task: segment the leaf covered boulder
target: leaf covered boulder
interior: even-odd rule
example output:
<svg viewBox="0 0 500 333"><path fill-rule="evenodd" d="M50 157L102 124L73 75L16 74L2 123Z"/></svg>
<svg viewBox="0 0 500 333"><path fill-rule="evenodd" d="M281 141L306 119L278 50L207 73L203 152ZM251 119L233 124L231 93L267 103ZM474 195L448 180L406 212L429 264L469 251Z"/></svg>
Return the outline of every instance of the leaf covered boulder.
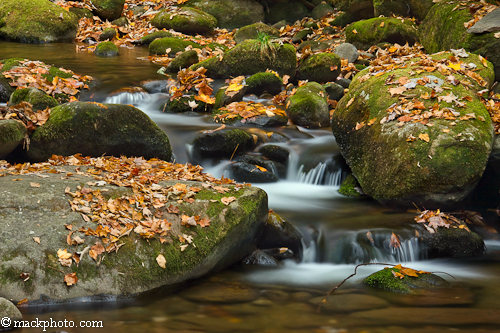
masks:
<svg viewBox="0 0 500 333"><path fill-rule="evenodd" d="M66 158L55 156L43 163L29 165L29 175L19 175L20 166L4 166L0 180L0 214L2 218L0 235L9 242L0 242L0 278L3 296L16 302L26 298L31 305L45 303L129 298L141 293L172 289L188 281L222 269L240 260L254 249L256 241L267 220L268 210L266 193L258 188L240 185L228 179L216 179L202 172L199 166L175 164L155 159L98 157L84 158L77 155Z"/></svg>
<svg viewBox="0 0 500 333"><path fill-rule="evenodd" d="M489 11L493 10L498 7L485 2L477 3L475 2L447 1L438 3L432 6L425 19L419 27L418 32L422 44L428 52L432 53L453 48L463 48L470 52L481 55L489 60L495 66L496 81L500 80L500 54L498 51L500 47L500 39L497 30L489 32L473 33L469 30Z"/></svg>
<svg viewBox="0 0 500 333"><path fill-rule="evenodd" d="M332 118L332 129L343 155L356 178L366 194L389 206L412 207L414 203L421 207L436 208L454 205L464 199L475 187L483 174L493 143L493 128L491 119L486 108L475 92L490 86L493 81L493 65L485 60L461 50L437 54L429 56L411 51L409 47L395 48L389 49L370 67L357 74L350 86L349 92L340 100ZM393 62L402 56L405 61Z"/></svg>
<svg viewBox="0 0 500 333"><path fill-rule="evenodd" d="M77 16L46 0L21 1L17 0L2 0L0 3L0 38L14 41L32 43L41 43L65 41L73 40L76 36L78 24L78 20Z"/></svg>
<svg viewBox="0 0 500 333"><path fill-rule="evenodd" d="M104 154L116 156L124 155L129 156L143 156L147 158L160 158L166 160L170 160L172 154L170 144L167 136L148 116L138 109L128 105L73 102L60 105L52 109L50 116L47 122L33 133L31 137L31 143L26 154L29 161L42 161L50 158L53 154L67 156L79 153L85 156L100 156Z"/></svg>

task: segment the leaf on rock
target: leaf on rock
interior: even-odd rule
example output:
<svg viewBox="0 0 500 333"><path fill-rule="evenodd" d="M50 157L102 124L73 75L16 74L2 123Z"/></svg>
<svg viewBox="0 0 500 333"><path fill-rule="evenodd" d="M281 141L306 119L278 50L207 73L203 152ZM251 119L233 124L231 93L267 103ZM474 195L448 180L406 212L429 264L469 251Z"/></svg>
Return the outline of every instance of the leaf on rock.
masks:
<svg viewBox="0 0 500 333"><path fill-rule="evenodd" d="M420 133L418 137L421 141L422 140L426 142L429 142L430 140L429 135L425 133L421 133L421 135Z"/></svg>
<svg viewBox="0 0 500 333"><path fill-rule="evenodd" d="M40 237L33 237L33 239L36 243L40 244Z"/></svg>
<svg viewBox="0 0 500 333"><path fill-rule="evenodd" d="M76 274L77 273L69 273L65 275L64 280L64 282L68 285L66 286L71 286L77 283L78 282L78 278Z"/></svg>
<svg viewBox="0 0 500 333"><path fill-rule="evenodd" d="M156 260L158 264L161 268L166 269L166 261L165 257L161 254L159 254L156 259Z"/></svg>
<svg viewBox="0 0 500 333"><path fill-rule="evenodd" d="M236 200L236 198L234 197L223 197L222 199L221 197L221 201L224 205L228 205L232 202Z"/></svg>

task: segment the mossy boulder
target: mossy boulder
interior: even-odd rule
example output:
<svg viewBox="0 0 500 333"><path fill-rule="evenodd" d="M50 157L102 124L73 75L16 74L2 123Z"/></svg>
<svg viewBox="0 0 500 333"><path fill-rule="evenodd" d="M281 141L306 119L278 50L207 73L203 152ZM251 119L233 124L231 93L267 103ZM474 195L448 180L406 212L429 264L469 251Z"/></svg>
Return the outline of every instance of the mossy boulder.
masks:
<svg viewBox="0 0 500 333"><path fill-rule="evenodd" d="M408 43L412 45L419 40L417 33L417 27L413 21L406 19L401 20L396 18L377 17L375 18L359 21L346 27L346 42L351 43L359 49L365 50L372 46L382 42L393 43L397 43L401 45Z"/></svg>
<svg viewBox="0 0 500 333"><path fill-rule="evenodd" d="M12 152L23 140L27 133L27 130L25 126L22 122L11 119L2 119L0 122L0 159L4 158Z"/></svg>
<svg viewBox="0 0 500 333"><path fill-rule="evenodd" d="M109 28L105 28L99 36L99 40L101 41L110 40L110 41L114 39L116 35L116 31L114 28L110 27Z"/></svg>
<svg viewBox="0 0 500 333"><path fill-rule="evenodd" d="M395 273L402 274L401 272L404 268L389 267L372 274L365 279L364 283L374 288L386 290L396 293L407 294L418 294L419 290L440 287L445 287L449 286L449 283L438 275L430 273L417 273L420 271L415 271L418 277L405 275L401 278L392 274Z"/></svg>
<svg viewBox="0 0 500 333"><path fill-rule="evenodd" d="M262 73L257 73L249 77L246 81L248 88L246 92L250 94L254 94L258 96L265 92L266 92L272 95L276 95L280 93L283 85L283 80L279 77L273 73L267 72L260 72Z"/></svg>
<svg viewBox="0 0 500 333"><path fill-rule="evenodd" d="M407 4L407 0L373 0L374 12L374 16L377 17L381 15L389 17L392 15L405 17L409 15L409 7Z"/></svg>
<svg viewBox="0 0 500 333"><path fill-rule="evenodd" d="M110 57L117 56L119 53L119 49L113 42L109 41L105 42L102 42L98 44L94 52L95 55L102 57Z"/></svg>
<svg viewBox="0 0 500 333"><path fill-rule="evenodd" d="M217 25L217 19L213 16L196 8L184 7L175 13L170 10L165 10L161 11L155 16L151 22L151 24L159 29L172 29L179 32L187 34L203 34L212 31Z"/></svg>
<svg viewBox="0 0 500 333"><path fill-rule="evenodd" d="M85 17L86 18L91 18L93 17L93 13L89 10L85 8L74 7L70 7L68 11L74 14L80 19Z"/></svg>
<svg viewBox="0 0 500 333"><path fill-rule="evenodd" d="M249 134L239 129L225 129L212 132L202 132L197 135L193 143L193 152L196 158L225 158L229 159L232 156L253 150L255 146L254 138Z"/></svg>
<svg viewBox="0 0 500 333"><path fill-rule="evenodd" d="M173 57L177 52L184 51L186 47L191 46L194 48L200 48L200 45L194 42L189 41L174 37L165 37L156 39L149 44L149 55L163 55L168 54L168 56Z"/></svg>
<svg viewBox="0 0 500 333"><path fill-rule="evenodd" d="M269 11L266 11L265 19L267 23L274 24L282 20L285 20L289 23L293 23L298 20L300 20L309 14L309 12L306 6L300 2L292 2L288 3L277 3L269 7Z"/></svg>
<svg viewBox="0 0 500 333"><path fill-rule="evenodd" d="M199 63L189 68L195 70L201 67L207 68L206 76L213 78L229 78L244 75L251 75L260 72L264 72L268 69L273 70L281 75L288 75L292 77L295 75L296 61L296 50L292 45L288 44L281 45L277 43L270 42L264 46L259 40L248 40L239 44L232 49L224 53L222 60L218 57L212 57Z"/></svg>
<svg viewBox="0 0 500 333"><path fill-rule="evenodd" d="M53 108L48 121L32 134L30 147L26 154L29 161L43 161L55 154L66 156L79 153L85 156L101 156L105 154L116 156L143 156L147 158L160 158L166 160L170 160L172 152L167 135L143 112L131 106L115 104L100 104L80 102L72 102Z"/></svg>
<svg viewBox="0 0 500 333"><path fill-rule="evenodd" d="M242 27L251 24L262 21L264 21L264 9L261 4L254 0L190 0L185 4L188 6L197 8L214 16L217 20L219 28L225 28L229 30Z"/></svg>
<svg viewBox="0 0 500 333"><path fill-rule="evenodd" d="M256 241L268 217L267 193L254 187L237 188L233 185L220 185L229 190L224 195L211 188L203 188L209 183L177 180L161 181L154 186L166 189L175 186L203 189L190 197L191 202L178 203L179 196L169 190L169 198L163 207L155 208L151 205L149 209L172 224L161 242L158 233L148 240L134 232L119 238L120 251L100 254L96 261L90 257L88 249L81 254L78 266L73 262L69 268L59 264L57 253L58 249L67 249L67 253L74 253L101 242L102 238L76 231L81 228L94 230L99 227L97 222L85 222L80 212L73 211L65 193L66 186L73 192L84 182L95 181L93 177L63 177L46 172L47 178L41 178L36 175L23 175L22 180L12 181L20 176L8 175L0 178L0 215L3 221L0 225L0 235L10 242L1 242L0 280L2 285L2 295L17 302L26 298L31 305L75 301L97 301L109 296L116 299L132 298L143 292L157 293L159 289L166 291L177 288L184 283L222 269L240 260L254 249ZM132 188L106 184L100 187L85 185L95 191L100 190L106 200L125 197L124 202L134 195ZM208 227L182 225L181 215L205 217L211 221ZM80 236L84 243L77 246L67 244L68 231L64 225L73 225L72 238ZM64 282L65 274L75 273L78 279L76 284L68 286ZM168 171L162 168L151 168L147 177ZM74 173L75 167L58 165L56 169ZM159 266L157 259L160 254L166 259L165 268ZM225 197L234 197L234 201L225 205L220 200ZM19 278L20 273L28 273L30 278L27 282ZM179 241L181 236L190 239L192 243ZM41 184L38 188L31 187L30 182ZM36 243L32 237L40 237L40 244ZM33 200L27 200L27 194L33 196ZM17 224L23 228L11 228ZM28 231L34 231L32 235L27 236ZM178 213L172 212L173 207Z"/></svg>
<svg viewBox="0 0 500 333"><path fill-rule="evenodd" d="M330 119L328 106L325 89L318 82L310 82L303 86L298 88L295 94L288 98L286 102L287 107L286 111L289 118L291 120L297 125L309 128L318 128L328 126L330 123Z"/></svg>
<svg viewBox="0 0 500 333"><path fill-rule="evenodd" d="M332 117L332 129L343 156L366 194L389 206L411 207L415 204L430 209L456 205L472 191L483 174L493 142L493 134L490 116L475 92L485 88L468 76L453 72L455 79L468 83L470 89L461 84L454 86L447 80L447 76L438 71L414 73L421 58L416 57L407 63L406 67L389 71L378 77L368 75L368 69L362 71L355 76L347 94L340 100ZM426 93L430 94L435 87L448 89L439 94L442 98L421 99L414 101L423 103L421 112L429 112L436 103L443 112L451 109L457 115L449 119L431 117L428 126L417 120L405 119L391 121L391 107L397 107L399 102L398 93L392 96L385 82L391 74L396 79L406 77L414 88L407 92L413 96L420 96ZM485 81L485 86L490 86L493 81L493 64L483 65L477 55L469 54L467 58L461 58L464 63L473 63L478 73ZM452 53L443 53L430 56L431 60L447 62ZM425 76L432 84L419 85L415 83ZM457 107L453 97L466 101L463 107ZM453 98L450 102L446 102L446 96ZM410 112L409 117L416 114Z"/></svg>
<svg viewBox="0 0 500 333"><path fill-rule="evenodd" d="M263 33L269 36L278 38L280 34L278 29L274 28L273 27L261 22L260 22L242 27L235 32L234 36L234 40L235 38L236 43L240 43L248 39L255 39L259 37L259 33Z"/></svg>
<svg viewBox="0 0 500 333"><path fill-rule="evenodd" d="M2 0L0 3L0 38L14 41L32 43L41 43L65 41L70 41L75 38L78 26L78 20L77 16L46 0L21 1L17 0Z"/></svg>
<svg viewBox="0 0 500 333"><path fill-rule="evenodd" d="M423 230L421 233L423 249L429 259L436 258L463 258L483 255L486 251L485 243L480 235L472 231L456 227L444 228L446 227L439 227L433 234ZM462 221L462 225L466 227L465 223Z"/></svg>
<svg viewBox="0 0 500 333"><path fill-rule="evenodd" d="M169 37L173 37L172 33L169 32L164 30L159 30L161 31L156 31L150 34L143 36L140 40L140 44L147 45L148 45L155 40L160 38Z"/></svg>
<svg viewBox="0 0 500 333"><path fill-rule="evenodd" d="M304 59L299 63L297 77L300 80L308 80L322 83L327 82L335 81L341 71L341 59L338 55L331 53L316 53Z"/></svg>
<svg viewBox="0 0 500 333"><path fill-rule="evenodd" d="M204 102L196 100L194 95L189 96L183 96L172 100L168 100L161 108L163 112L172 113L199 112L204 112L211 111L211 107ZM194 106L192 108L189 103L190 103Z"/></svg>
<svg viewBox="0 0 500 333"><path fill-rule="evenodd" d="M327 15L335 12L334 8L329 4L325 3L321 3L314 7L314 8L311 12L311 17L314 19L318 20Z"/></svg>
<svg viewBox="0 0 500 333"><path fill-rule="evenodd" d="M184 52L183 52L177 56L171 61L167 67L166 72L171 73L176 73L181 69L190 67L190 66L195 64L199 62L198 53L194 50L189 50Z"/></svg>
<svg viewBox="0 0 500 333"><path fill-rule="evenodd" d="M433 0L405 0L408 5L410 9L411 14L416 18L421 21L423 21L430 10L431 8L435 3ZM409 15L404 15L407 16Z"/></svg>
<svg viewBox="0 0 500 333"><path fill-rule="evenodd" d="M34 88L17 89L11 96L9 102L9 106L14 106L24 101L29 102L32 106L32 110L43 110L47 108L51 108L60 104L54 97L48 95L44 92L38 89Z"/></svg>
<svg viewBox="0 0 500 333"><path fill-rule="evenodd" d="M103 20L113 21L119 18L124 8L125 0L92 0L92 4L94 9L93 13L98 16Z"/></svg>
<svg viewBox="0 0 500 333"><path fill-rule="evenodd" d="M433 53L445 50L463 48L472 53L479 54L488 59L494 65L496 80L500 80L500 54L498 51L500 47L500 39L495 37L495 32L483 33L480 34L468 33L464 24L474 18L467 8L454 8L461 3L458 1L448 1L435 4L430 10L425 19L419 27L418 32L421 43L428 53ZM443 31L451 32L445 34L444 35Z"/></svg>
<svg viewBox="0 0 500 333"><path fill-rule="evenodd" d="M329 82L323 85L323 86L327 94L328 98L329 99L333 100L338 101L343 97L344 93L344 89L340 84L333 82Z"/></svg>

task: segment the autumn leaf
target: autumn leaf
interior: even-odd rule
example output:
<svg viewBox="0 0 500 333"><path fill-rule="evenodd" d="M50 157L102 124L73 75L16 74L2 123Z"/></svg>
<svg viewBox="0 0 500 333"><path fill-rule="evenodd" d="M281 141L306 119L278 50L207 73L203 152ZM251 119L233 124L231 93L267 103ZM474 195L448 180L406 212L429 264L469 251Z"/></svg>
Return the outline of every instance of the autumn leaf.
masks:
<svg viewBox="0 0 500 333"><path fill-rule="evenodd" d="M391 97L395 95L399 95L406 91L408 89L404 86L398 86L400 87L390 88L389 87L389 92L391 95Z"/></svg>
<svg viewBox="0 0 500 333"><path fill-rule="evenodd" d="M40 237L33 237L33 239L36 243L40 244Z"/></svg>
<svg viewBox="0 0 500 333"><path fill-rule="evenodd" d="M65 248L64 250L60 249L57 252L58 258L61 259L67 259L71 258L72 254L67 252L67 251Z"/></svg>
<svg viewBox="0 0 500 333"><path fill-rule="evenodd" d="M31 187L38 188L40 187L40 184L39 183L35 183L31 182L30 185Z"/></svg>
<svg viewBox="0 0 500 333"><path fill-rule="evenodd" d="M165 257L161 254L159 254L156 258L156 260L158 264L161 268L166 269L166 261Z"/></svg>
<svg viewBox="0 0 500 333"><path fill-rule="evenodd" d="M78 281L78 276L77 278L76 273L67 273L64 278L64 282L65 282L67 286L71 286L77 283Z"/></svg>
<svg viewBox="0 0 500 333"><path fill-rule="evenodd" d="M420 133L418 137L421 141L422 140L426 142L429 142L430 140L429 135L425 133L421 133L421 135Z"/></svg>
<svg viewBox="0 0 500 333"><path fill-rule="evenodd" d="M392 232L390 240L390 242L389 246L395 249L402 247L399 239L397 235L393 232Z"/></svg>
<svg viewBox="0 0 500 333"><path fill-rule="evenodd" d="M206 227L210 226L210 219L206 218L204 218L197 221L198 225L203 228Z"/></svg>
<svg viewBox="0 0 500 333"><path fill-rule="evenodd" d="M224 205L228 205L232 202L236 200L236 198L234 197L223 197L222 199L221 197L221 201Z"/></svg>

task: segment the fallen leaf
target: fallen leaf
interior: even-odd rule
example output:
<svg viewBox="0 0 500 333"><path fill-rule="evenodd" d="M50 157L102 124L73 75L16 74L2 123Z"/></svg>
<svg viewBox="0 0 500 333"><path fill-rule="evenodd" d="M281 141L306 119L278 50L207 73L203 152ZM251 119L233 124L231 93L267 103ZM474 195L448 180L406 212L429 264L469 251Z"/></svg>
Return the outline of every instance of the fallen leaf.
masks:
<svg viewBox="0 0 500 333"><path fill-rule="evenodd" d="M39 188L40 186L40 184L39 183L35 183L31 182L30 185L31 187L35 188Z"/></svg>
<svg viewBox="0 0 500 333"><path fill-rule="evenodd" d="M429 136L429 135L425 133L420 133L422 134L419 134L418 138L426 142L429 142L430 141Z"/></svg>
<svg viewBox="0 0 500 333"><path fill-rule="evenodd" d="M156 260L158 264L161 268L166 269L166 261L165 257L161 254L159 254L156 259Z"/></svg>
<svg viewBox="0 0 500 333"><path fill-rule="evenodd" d="M77 278L76 273L67 273L64 278L64 282L69 286L76 284L78 281L78 276Z"/></svg>
<svg viewBox="0 0 500 333"><path fill-rule="evenodd" d="M58 258L61 259L67 259L71 258L72 254L67 252L67 251L65 248L64 250L60 249L57 252Z"/></svg>
<svg viewBox="0 0 500 333"><path fill-rule="evenodd" d="M40 244L40 237L33 237L33 239L36 243Z"/></svg>
<svg viewBox="0 0 500 333"><path fill-rule="evenodd" d="M224 205L228 205L232 202L236 200L236 198L234 197L223 197L222 199L221 197L221 201Z"/></svg>

